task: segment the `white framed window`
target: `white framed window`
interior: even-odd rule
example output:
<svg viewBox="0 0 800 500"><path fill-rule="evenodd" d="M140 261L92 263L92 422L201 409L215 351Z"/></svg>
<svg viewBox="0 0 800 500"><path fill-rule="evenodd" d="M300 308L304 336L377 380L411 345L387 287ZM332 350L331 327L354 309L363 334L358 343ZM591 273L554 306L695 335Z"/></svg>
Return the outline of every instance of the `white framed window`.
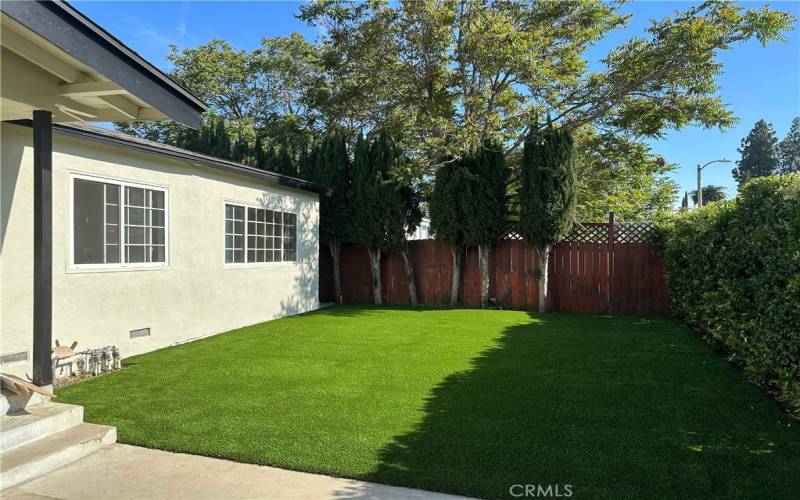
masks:
<svg viewBox="0 0 800 500"><path fill-rule="evenodd" d="M248 206L234 203L225 203L225 245L224 249L226 265L247 264L260 264L290 262L296 262L297 230L297 214L252 206Z"/></svg>
<svg viewBox="0 0 800 500"><path fill-rule="evenodd" d="M70 265L74 269L145 267L165 267L168 261L168 191L164 188L90 176L73 174L70 179L71 198Z"/></svg>

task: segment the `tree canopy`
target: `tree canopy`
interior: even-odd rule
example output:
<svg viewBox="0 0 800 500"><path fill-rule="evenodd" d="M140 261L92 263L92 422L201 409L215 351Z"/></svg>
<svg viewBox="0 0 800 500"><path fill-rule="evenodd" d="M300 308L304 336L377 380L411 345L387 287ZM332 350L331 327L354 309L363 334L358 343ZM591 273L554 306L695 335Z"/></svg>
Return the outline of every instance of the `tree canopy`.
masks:
<svg viewBox="0 0 800 500"><path fill-rule="evenodd" d="M568 131L564 128L554 128L551 123L544 129L533 128L525 139L522 163L522 171L519 194L521 207L519 226L519 231L526 241L539 248L548 247L557 242L567 234L574 222L576 203L576 178L574 166L573 149L574 143Z"/></svg>
<svg viewBox="0 0 800 500"><path fill-rule="evenodd" d="M353 240L368 247L383 250L398 250L405 240L407 235L415 230L421 219L419 208L419 198L405 169L406 159L398 143L392 139L388 132L382 130L368 138L360 136L355 147L354 156L352 199L352 228Z"/></svg>
<svg viewBox="0 0 800 500"><path fill-rule="evenodd" d="M429 203L429 209L431 221L431 230L434 234L436 239L459 251L467 246L468 239L465 223L470 211L466 201L469 197L464 195L471 189L474 177L462 163L454 160L443 164L437 171L434 185Z"/></svg>
<svg viewBox="0 0 800 500"><path fill-rule="evenodd" d="M766 7L748 8L724 1L707 1L651 23L645 34L624 41L606 55L599 70L590 69L586 49L630 22L617 2L565 0L554 2L490 2L417 0L352 2L345 0L317 0L300 6L298 17L323 32L314 44L298 34L263 39L254 50L239 49L220 39L191 48L171 49L172 76L211 105L213 113L225 121L231 156L260 165L281 155L301 164L311 142L329 129L341 130L353 141L359 133L382 129L400 142L415 182L426 184L445 159L457 158L489 139L498 140L512 165L538 116L552 116L553 123L570 131L575 138L577 167L580 173L579 212L594 219L610 208L631 217L645 217L672 205L675 189L664 177L672 165L652 154L641 139L690 125L727 128L737 121L723 101L715 78L723 68L718 55L744 40L755 39L763 44L782 39L794 20L791 14ZM170 144L179 141L178 124L134 124L119 128Z"/></svg>
<svg viewBox="0 0 800 500"><path fill-rule="evenodd" d="M662 157L653 154L647 144L623 135L599 132L595 129L583 126L574 133L577 186L576 217L582 221L607 221L609 211L613 211L619 221L633 221L648 220L671 211L678 192L678 185L667 176L677 166L668 162Z"/></svg>
<svg viewBox="0 0 800 500"><path fill-rule="evenodd" d="M481 148L474 148L463 156L460 162L470 175L469 189L463 190L460 194L464 211L464 218L460 222L464 229L464 242L466 246L480 246L494 243L508 232L507 216L508 208L507 192L510 173L505 161L502 145L495 141L487 140Z"/></svg>
<svg viewBox="0 0 800 500"><path fill-rule="evenodd" d="M313 147L308 157L306 164L302 166L302 174L305 179L331 188L330 192L320 197L320 235L322 240L328 242L332 240L345 241L352 239L351 220L352 209L350 202L351 197L352 165L348 151L346 137L342 133L335 131L329 131L318 144Z"/></svg>
<svg viewBox="0 0 800 500"><path fill-rule="evenodd" d="M348 108L353 112L368 102L367 111L353 121L365 123L378 119L404 131L412 149L429 165L446 155L456 156L494 136L513 150L520 146L535 116L552 115L554 122L572 129L591 123L605 130L655 137L666 129L695 124L711 127L727 127L736 122L730 110L723 103L715 78L722 67L716 56L740 41L756 38L763 44L781 38L793 20L790 14L765 8L749 9L727 2L709 1L650 24L646 36L629 39L606 56L603 71L590 72L585 54L588 47L629 21L617 5L598 1L520 2L490 2L410 0L393 3L378 2L353 3L342 0L322 0L302 6L300 18L326 29L320 50L326 69L346 75L347 85L331 89L337 103L358 102Z"/></svg>

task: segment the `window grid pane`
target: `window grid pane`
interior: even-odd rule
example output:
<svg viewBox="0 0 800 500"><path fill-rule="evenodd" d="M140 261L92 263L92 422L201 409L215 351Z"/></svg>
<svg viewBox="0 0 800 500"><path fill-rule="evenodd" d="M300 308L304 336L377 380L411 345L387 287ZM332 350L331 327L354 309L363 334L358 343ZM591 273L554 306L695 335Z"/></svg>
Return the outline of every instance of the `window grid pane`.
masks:
<svg viewBox="0 0 800 500"><path fill-rule="evenodd" d="M80 265L87 264L112 264L119 263L119 186L99 181L76 178L73 182L73 223L72 228L73 262Z"/></svg>
<svg viewBox="0 0 800 500"><path fill-rule="evenodd" d="M162 263L166 261L166 247L165 243L166 231L165 200L164 193L156 190L127 186L125 186L125 195L124 254L126 263ZM154 241L154 229L156 235L157 241Z"/></svg>
<svg viewBox="0 0 800 500"><path fill-rule="evenodd" d="M270 210L262 208L225 204L225 263L253 263L292 262L296 260L296 250L297 218L296 214Z"/></svg>
<svg viewBox="0 0 800 500"><path fill-rule="evenodd" d="M76 177L72 179L73 189L73 263L77 265L90 264L94 265L140 263L166 263L166 193L160 190Z"/></svg>
<svg viewBox="0 0 800 500"><path fill-rule="evenodd" d="M261 208L256 208L250 207L248 210L248 229L247 234L248 248L247 263L263 263L267 261L265 248L267 243L267 221L271 219L271 211Z"/></svg>
<svg viewBox="0 0 800 500"><path fill-rule="evenodd" d="M119 226L119 198L120 186L111 184L105 184L104 195L104 259L103 263L120 263L120 258L119 245L120 241Z"/></svg>
<svg viewBox="0 0 800 500"><path fill-rule="evenodd" d="M245 216L243 207L235 205L226 205L225 213L226 217L225 222L225 263L243 263L245 255L244 241L245 233Z"/></svg>
<svg viewBox="0 0 800 500"><path fill-rule="evenodd" d="M287 262L296 260L296 238L297 234L296 219L296 214L290 213L283 213L283 261Z"/></svg>

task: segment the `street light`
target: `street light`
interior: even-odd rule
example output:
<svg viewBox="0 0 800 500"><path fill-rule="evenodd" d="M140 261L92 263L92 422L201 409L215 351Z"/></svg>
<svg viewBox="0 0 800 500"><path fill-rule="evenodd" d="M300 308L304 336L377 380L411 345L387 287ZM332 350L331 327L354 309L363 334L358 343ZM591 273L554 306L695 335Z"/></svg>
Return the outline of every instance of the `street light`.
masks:
<svg viewBox="0 0 800 500"><path fill-rule="evenodd" d="M701 166L699 163L697 166L697 206L702 208L703 204L702 185L701 174L703 169L712 164L717 163L731 163L731 160L723 159L717 159L709 162Z"/></svg>

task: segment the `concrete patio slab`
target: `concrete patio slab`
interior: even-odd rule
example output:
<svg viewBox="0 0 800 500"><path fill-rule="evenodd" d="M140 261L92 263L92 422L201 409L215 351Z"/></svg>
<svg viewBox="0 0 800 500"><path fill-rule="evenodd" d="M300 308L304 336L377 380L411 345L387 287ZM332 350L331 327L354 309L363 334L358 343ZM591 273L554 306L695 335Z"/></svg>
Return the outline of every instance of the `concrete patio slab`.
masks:
<svg viewBox="0 0 800 500"><path fill-rule="evenodd" d="M454 500L462 497L366 482L287 470L206 457L160 451L115 443L73 464L31 481L3 491L0 495L5 500L85 499L121 500L196 499L218 500L227 499L372 499Z"/></svg>

